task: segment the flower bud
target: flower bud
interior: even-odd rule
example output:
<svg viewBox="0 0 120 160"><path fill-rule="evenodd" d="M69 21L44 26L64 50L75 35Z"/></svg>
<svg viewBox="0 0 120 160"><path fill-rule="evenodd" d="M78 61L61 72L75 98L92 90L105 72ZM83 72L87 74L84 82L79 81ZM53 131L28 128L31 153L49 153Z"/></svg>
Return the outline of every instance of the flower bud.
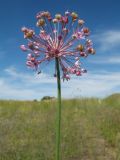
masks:
<svg viewBox="0 0 120 160"><path fill-rule="evenodd" d="M35 62L35 58L33 56L31 59L31 62Z"/></svg>
<svg viewBox="0 0 120 160"><path fill-rule="evenodd" d="M62 39L62 35L59 35L58 38L59 41L63 40Z"/></svg>
<svg viewBox="0 0 120 160"><path fill-rule="evenodd" d="M74 33L72 36L73 39L76 39L77 37L76 33L75 35Z"/></svg>
<svg viewBox="0 0 120 160"><path fill-rule="evenodd" d="M45 23L44 18L43 20L42 18L38 20L36 25L39 27L44 26Z"/></svg>
<svg viewBox="0 0 120 160"><path fill-rule="evenodd" d="M89 38L88 40L87 38L86 43L88 46L93 44L92 43L92 42Z"/></svg>
<svg viewBox="0 0 120 160"><path fill-rule="evenodd" d="M46 18L49 20L47 21L51 21L52 19L52 17L50 16Z"/></svg>
<svg viewBox="0 0 120 160"><path fill-rule="evenodd" d="M69 16L70 14L69 10L68 12L67 10L65 13L66 16Z"/></svg>
<svg viewBox="0 0 120 160"><path fill-rule="evenodd" d="M76 75L79 76L81 75L81 72L80 71L76 71Z"/></svg>
<svg viewBox="0 0 120 160"><path fill-rule="evenodd" d="M55 17L58 21L59 20L62 18L61 14L56 14Z"/></svg>
<svg viewBox="0 0 120 160"><path fill-rule="evenodd" d="M80 56L82 57L86 57L86 56L85 52L80 52Z"/></svg>
<svg viewBox="0 0 120 160"><path fill-rule="evenodd" d="M71 13L72 19L74 21L78 18L78 14L77 14L74 12Z"/></svg>
<svg viewBox="0 0 120 160"><path fill-rule="evenodd" d="M61 30L65 33L68 33L68 29L67 28L63 28L63 30Z"/></svg>
<svg viewBox="0 0 120 160"><path fill-rule="evenodd" d="M23 51L27 51L27 47L26 49L25 45L21 45L20 47L22 50Z"/></svg>
<svg viewBox="0 0 120 160"><path fill-rule="evenodd" d="M84 20L80 19L79 18L78 23L79 25L83 25L85 23Z"/></svg>
<svg viewBox="0 0 120 160"><path fill-rule="evenodd" d="M61 22L67 24L68 22L68 18L69 17L65 16L61 18Z"/></svg>
<svg viewBox="0 0 120 160"><path fill-rule="evenodd" d="M86 40L87 43L91 43L92 41L89 39Z"/></svg>
<svg viewBox="0 0 120 160"><path fill-rule="evenodd" d="M75 63L75 66L78 67L80 66L80 61L78 59Z"/></svg>
<svg viewBox="0 0 120 160"><path fill-rule="evenodd" d="M50 15L50 14L47 10L45 13L44 11L44 16L48 18Z"/></svg>
<svg viewBox="0 0 120 160"><path fill-rule="evenodd" d="M83 31L85 35L89 35L89 31L90 32L88 28L83 28Z"/></svg>
<svg viewBox="0 0 120 160"><path fill-rule="evenodd" d="M93 54L95 54L95 50L92 48L88 48L88 53Z"/></svg>
<svg viewBox="0 0 120 160"><path fill-rule="evenodd" d="M64 76L64 77L67 81L70 80L70 76L67 74L65 75Z"/></svg>
<svg viewBox="0 0 120 160"><path fill-rule="evenodd" d="M72 68L71 67L70 72L71 74L75 74L76 73L76 69Z"/></svg>
<svg viewBox="0 0 120 160"><path fill-rule="evenodd" d="M76 49L77 50L82 52L84 50L84 46L80 44L80 45L77 46Z"/></svg>
<svg viewBox="0 0 120 160"><path fill-rule="evenodd" d="M29 44L28 42L28 47L32 50L34 50L34 46L32 42L30 42Z"/></svg>
<svg viewBox="0 0 120 160"><path fill-rule="evenodd" d="M55 18L54 20L53 18L53 23L57 23L58 21L59 20Z"/></svg>
<svg viewBox="0 0 120 160"><path fill-rule="evenodd" d="M75 60L79 60L80 58L79 57L75 57Z"/></svg>
<svg viewBox="0 0 120 160"><path fill-rule="evenodd" d="M28 29L26 27L22 27L21 30L22 32L26 32Z"/></svg>
<svg viewBox="0 0 120 160"><path fill-rule="evenodd" d="M34 36L34 31L33 30L29 30L25 32L24 37L25 38L32 38L33 34Z"/></svg>

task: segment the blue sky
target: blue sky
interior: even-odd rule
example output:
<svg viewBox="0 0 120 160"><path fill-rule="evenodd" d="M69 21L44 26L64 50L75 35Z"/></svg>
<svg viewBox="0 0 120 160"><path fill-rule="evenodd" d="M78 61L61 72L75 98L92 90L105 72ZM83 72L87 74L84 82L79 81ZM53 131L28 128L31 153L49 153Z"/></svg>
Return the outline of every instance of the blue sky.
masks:
<svg viewBox="0 0 120 160"><path fill-rule="evenodd" d="M52 15L65 12L66 10L73 11L77 12L81 18L85 20L87 25L91 31L91 37L94 43L94 46L97 52L95 56L90 56L86 59L82 61L84 67L88 70L87 74L77 78L73 77L69 82L62 83L62 93L63 97L68 98L86 96L90 97L92 96L103 97L113 93L120 92L120 81L119 83L120 75L120 12L119 10L120 6L120 0L102 0L98 1L94 0L88 1L90 0L60 0L60 2L55 0L43 0L45 1L37 0L14 0L10 1L6 0L0 0L0 21L1 19L0 28L0 93L0 99L39 99L46 95L56 96L56 79L53 77L52 72L53 71L52 66L46 66L42 74L38 76L33 71L28 69L25 64L26 58L26 54L21 51L19 46L27 42L23 38L23 33L21 33L21 27L24 26L35 28L36 21L35 16L37 12L44 10L50 11Z"/></svg>

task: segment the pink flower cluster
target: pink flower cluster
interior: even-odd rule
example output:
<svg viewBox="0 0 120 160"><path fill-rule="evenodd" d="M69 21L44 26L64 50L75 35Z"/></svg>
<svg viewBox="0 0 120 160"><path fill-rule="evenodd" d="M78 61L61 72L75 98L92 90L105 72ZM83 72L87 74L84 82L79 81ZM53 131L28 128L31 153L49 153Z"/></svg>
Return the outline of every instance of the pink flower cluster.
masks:
<svg viewBox="0 0 120 160"><path fill-rule="evenodd" d="M57 57L62 70L63 74L62 78L68 80L70 79L70 74L76 74L74 75L79 76L86 72L86 70L81 67L81 65L80 61L82 57L86 57L90 54L95 54L95 51L92 46L92 41L88 38L90 34L90 32L88 28L84 26L85 22L81 19L79 18L77 13L73 12L70 12L66 11L64 15L58 14L57 13L53 19L51 15L48 11L43 11L38 13L36 17L37 21L36 25L40 28L40 34L36 35L34 30L24 27L23 26L22 31L24 34L24 38L28 40L28 44L26 45L21 45L21 49L26 52L26 51L29 52L27 58L27 63L26 61L27 66L28 66L37 70L38 70L38 66L43 62L54 60ZM56 73L53 75L56 76Z"/></svg>

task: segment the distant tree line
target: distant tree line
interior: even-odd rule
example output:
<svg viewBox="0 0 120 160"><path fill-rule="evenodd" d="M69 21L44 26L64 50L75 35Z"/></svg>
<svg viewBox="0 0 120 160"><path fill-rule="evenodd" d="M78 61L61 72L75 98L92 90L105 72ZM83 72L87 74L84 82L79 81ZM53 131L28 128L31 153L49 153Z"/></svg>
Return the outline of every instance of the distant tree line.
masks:
<svg viewBox="0 0 120 160"><path fill-rule="evenodd" d="M57 97L45 96L42 98L41 97L41 101L50 100L55 100L56 98ZM36 102L39 100L35 99L32 101Z"/></svg>

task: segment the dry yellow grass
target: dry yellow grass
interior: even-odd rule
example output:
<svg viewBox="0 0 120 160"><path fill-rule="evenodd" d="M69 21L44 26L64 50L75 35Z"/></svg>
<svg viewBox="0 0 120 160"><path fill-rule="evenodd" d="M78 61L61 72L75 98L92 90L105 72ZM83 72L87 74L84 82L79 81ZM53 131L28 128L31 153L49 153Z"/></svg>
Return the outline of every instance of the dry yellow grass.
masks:
<svg viewBox="0 0 120 160"><path fill-rule="evenodd" d="M115 95L102 100L93 98L89 99L83 99L63 100L62 105L62 136L61 138L62 142L61 146L62 160L120 160L120 100L120 96L115 96ZM56 101L37 102L23 101L25 102L15 101L0 101L0 160L55 160L55 149L56 115Z"/></svg>

